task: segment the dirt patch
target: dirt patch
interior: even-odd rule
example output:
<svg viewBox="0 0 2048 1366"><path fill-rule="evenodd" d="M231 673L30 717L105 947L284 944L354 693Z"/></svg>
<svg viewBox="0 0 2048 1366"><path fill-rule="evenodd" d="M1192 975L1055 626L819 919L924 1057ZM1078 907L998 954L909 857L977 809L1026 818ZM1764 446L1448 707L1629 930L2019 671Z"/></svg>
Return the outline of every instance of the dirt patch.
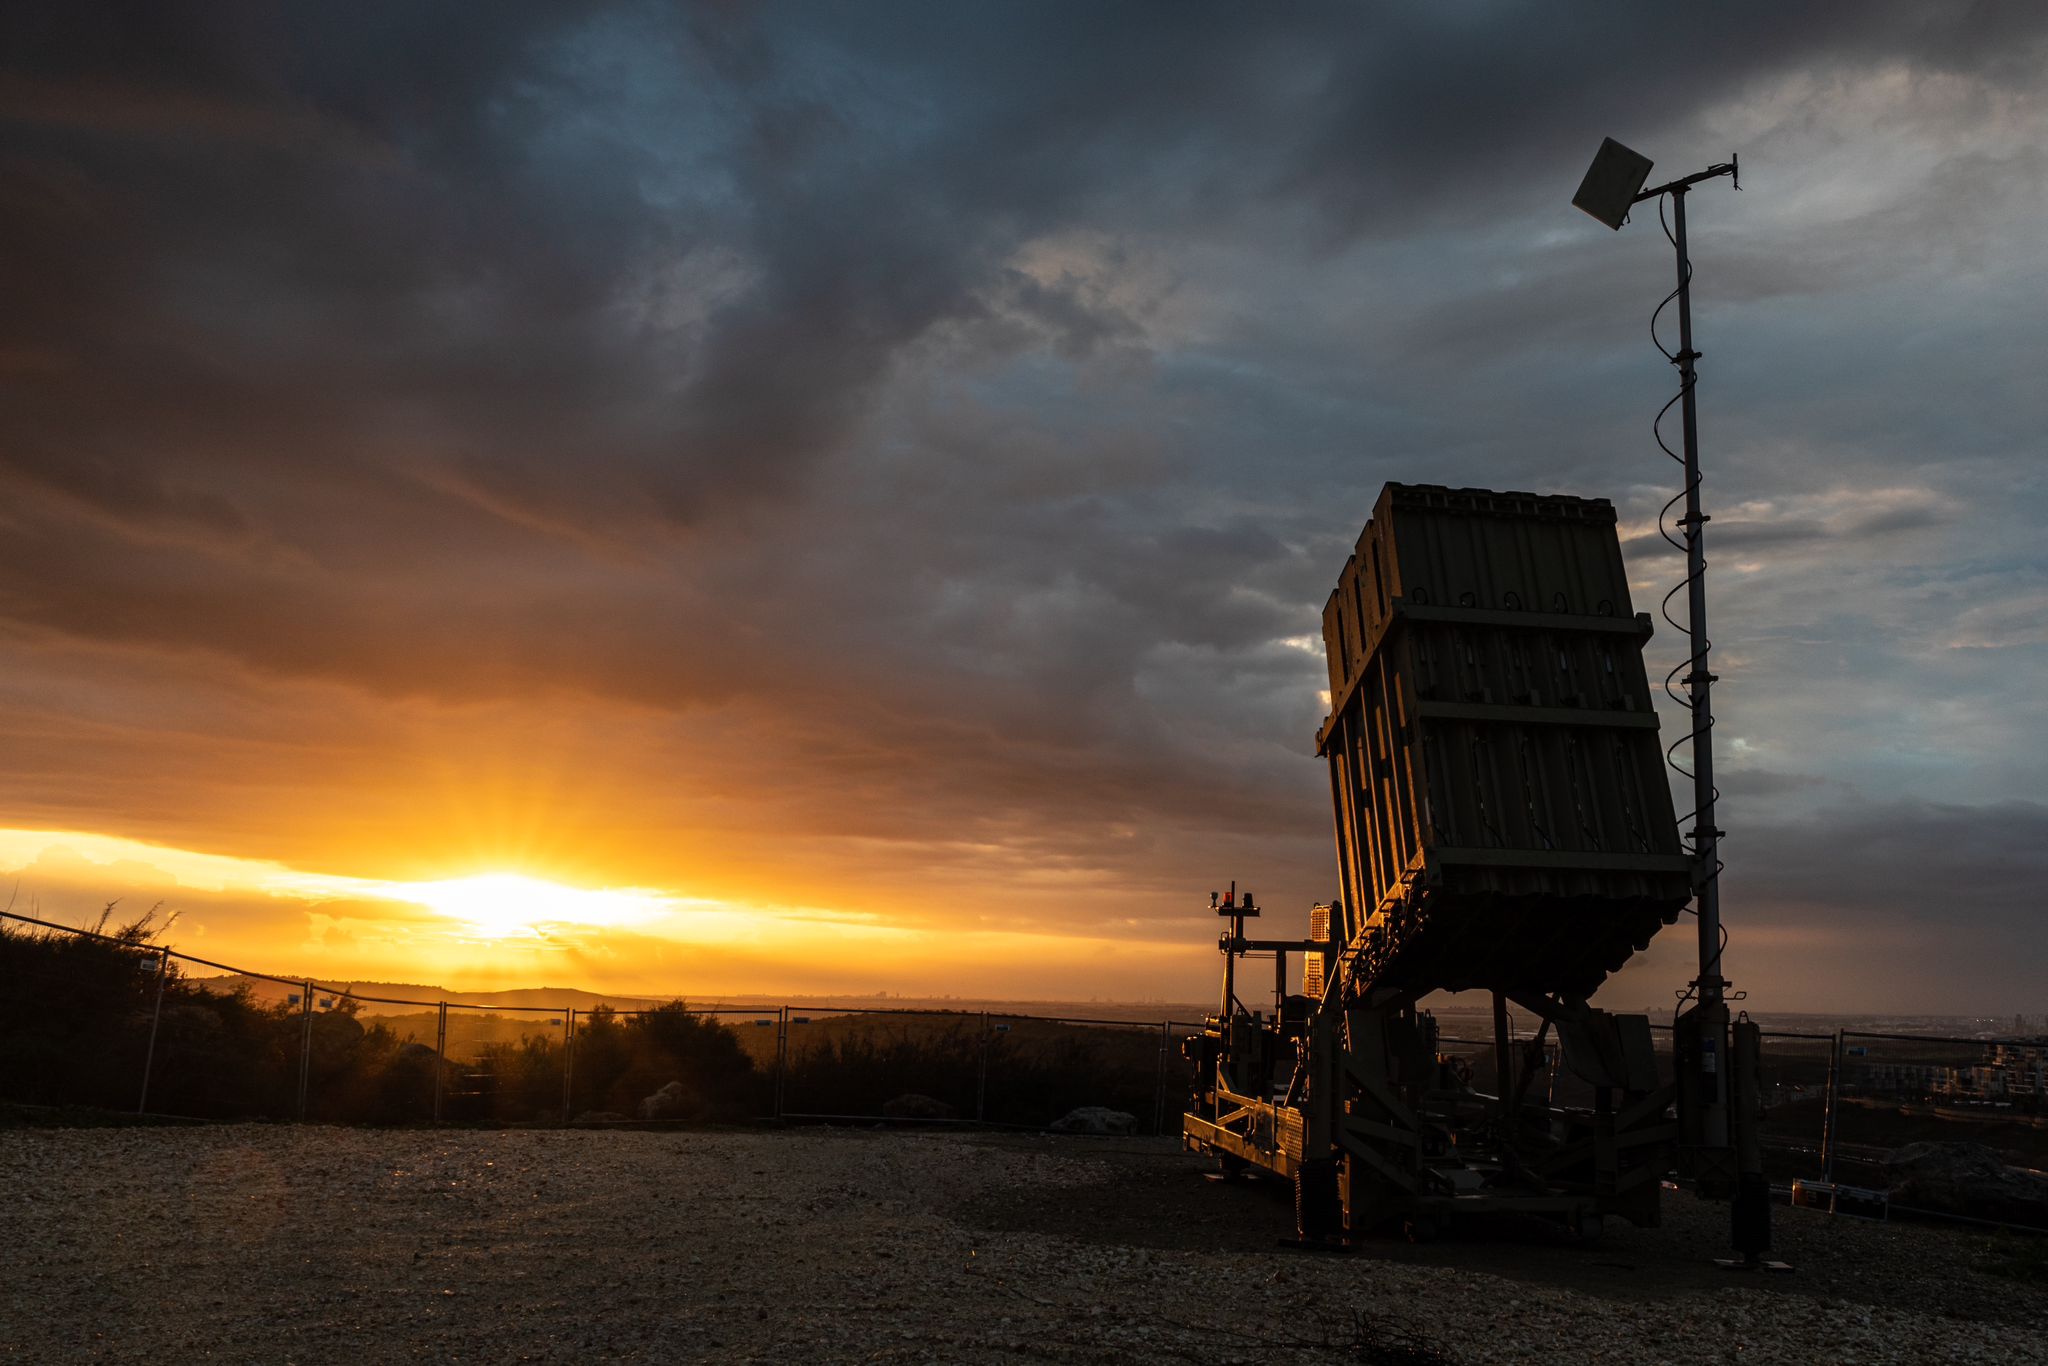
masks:
<svg viewBox="0 0 2048 1366"><path fill-rule="evenodd" d="M2003 1245L2029 1236L2017 1233L1997 1239L1947 1226L1871 1223L1785 1207L1774 1210L1774 1258L1794 1264L1794 1274L1757 1276L1723 1271L1712 1260L1728 1253L1728 1208L1667 1190L1659 1228L1641 1229L1610 1219L1597 1238L1581 1238L1546 1220L1503 1217L1423 1244L1391 1235L1359 1243L1343 1260L1471 1272L1641 1305L1674 1296L1738 1289L1878 1308L1916 1305L1943 1316L2037 1328L2048 1301L2019 1294L1987 1272L2016 1259ZM962 1207L962 1219L993 1231L1027 1232L1107 1245L1218 1253L1277 1252L1295 1231L1291 1185L1261 1176L1218 1182L1211 1162L1180 1151L1173 1140L1099 1142L1096 1179L1049 1202L1027 1192L991 1188ZM999 1137L975 1140L997 1150L1030 1151L1055 1140Z"/></svg>
<svg viewBox="0 0 2048 1366"><path fill-rule="evenodd" d="M1549 1233L1374 1246L1337 1258L1280 1251L1291 1216L1285 1194L1267 1185L1214 1186L1170 1142L809 1129L779 1133L452 1132L227 1126L205 1128L0 1131L0 1224L10 1256L0 1282L0 1356L21 1361L1113 1361L1275 1362L1392 1360L1613 1362L2048 1361L2048 1288L1979 1268L1983 1240L1932 1229L1859 1225L1786 1211L1780 1244L1801 1270L1787 1281L1732 1278L1702 1266L1722 1242L1718 1211L1677 1196L1669 1225L1576 1246Z"/></svg>

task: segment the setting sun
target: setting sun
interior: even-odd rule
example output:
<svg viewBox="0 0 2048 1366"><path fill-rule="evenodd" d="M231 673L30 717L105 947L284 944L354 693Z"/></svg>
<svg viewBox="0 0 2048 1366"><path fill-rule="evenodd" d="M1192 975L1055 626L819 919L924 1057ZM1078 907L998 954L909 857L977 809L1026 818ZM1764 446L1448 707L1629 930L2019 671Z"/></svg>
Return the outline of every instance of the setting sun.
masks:
<svg viewBox="0 0 2048 1366"><path fill-rule="evenodd" d="M390 885L381 892L390 899L422 905L496 939L537 933L537 927L550 924L622 926L643 922L657 915L666 903L662 897L637 889L587 889L571 887L514 873L493 873L449 880Z"/></svg>

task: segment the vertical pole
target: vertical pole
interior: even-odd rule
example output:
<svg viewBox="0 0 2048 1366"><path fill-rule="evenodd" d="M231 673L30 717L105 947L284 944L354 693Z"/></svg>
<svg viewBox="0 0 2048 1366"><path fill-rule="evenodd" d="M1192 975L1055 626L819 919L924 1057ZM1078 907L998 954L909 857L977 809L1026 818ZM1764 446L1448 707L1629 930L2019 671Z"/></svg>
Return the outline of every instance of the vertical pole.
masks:
<svg viewBox="0 0 2048 1366"><path fill-rule="evenodd" d="M433 1092L433 1121L437 1126L442 1122L444 1081L446 1057L447 1019L447 1002L439 1002L438 1011L437 1037Z"/></svg>
<svg viewBox="0 0 2048 1366"><path fill-rule="evenodd" d="M983 1028L981 1032L981 1046L975 1117L977 1123L985 1122L985 1105L990 1044L992 1031L990 1017L985 1010L982 1014Z"/></svg>
<svg viewBox="0 0 2048 1366"><path fill-rule="evenodd" d="M563 1122L566 1126L571 1120L573 1108L573 1045L575 1030L575 1007L567 1007L564 1018L564 1038L563 1045L564 1067L563 1090Z"/></svg>
<svg viewBox="0 0 2048 1366"><path fill-rule="evenodd" d="M1834 1037L1827 1076L1824 1110L1821 1160L1823 1182L1832 1184L1835 1179L1838 1132L1840 1120L1840 1094L1844 1041L1843 1031L1837 1030Z"/></svg>
<svg viewBox="0 0 2048 1366"><path fill-rule="evenodd" d="M163 947L159 952L159 963L153 1009L140 1091L136 1113L140 1115L146 1113L152 1073L154 1049L158 1033L167 977L169 950Z"/></svg>
<svg viewBox="0 0 2048 1366"><path fill-rule="evenodd" d="M780 1008L777 1035L774 1086L773 1091L773 1117L780 1122L784 1113L784 1099L788 1049L789 1007L785 1004Z"/></svg>
<svg viewBox="0 0 2048 1366"><path fill-rule="evenodd" d="M1492 993L1492 1006L1494 1037L1494 1059L1495 1063L1498 1113L1503 1125L1512 1125L1513 1081L1514 1067L1510 1037L1510 1023L1505 995L1497 991Z"/></svg>
<svg viewBox="0 0 2048 1366"><path fill-rule="evenodd" d="M1225 970L1220 1015L1221 1021L1227 1029L1235 1014L1235 964L1237 953L1237 942L1241 935L1242 920L1233 915L1229 922L1224 947Z"/></svg>
<svg viewBox="0 0 2048 1366"><path fill-rule="evenodd" d="M1691 706L1694 813L1694 889L1698 926L1698 999L1705 1039L1712 1043L1702 1056L1724 1062L1725 1034L1718 887L1718 840L1712 734L1713 720L1705 575L1704 528L1696 408L1696 352L1693 348L1685 186L1672 191L1680 337L1676 361L1680 372L1685 512L1680 524L1685 532L1689 657L1685 682ZM1729 1142L1726 1067L1718 1065L1703 1081L1704 1139L1708 1147L1725 1148Z"/></svg>
<svg viewBox="0 0 2048 1366"><path fill-rule="evenodd" d="M1155 1084L1155 1101L1154 1134L1158 1135L1164 1133L1164 1124L1166 1093L1166 1071L1168 1051L1170 1040L1170 1021L1161 1021Z"/></svg>
<svg viewBox="0 0 2048 1366"><path fill-rule="evenodd" d="M1233 1046L1237 1036L1236 1020L1235 966L1242 929L1242 918L1233 914L1230 918L1223 946L1225 969L1219 1020L1221 1045L1216 1061L1217 1076L1211 1082L1215 1086L1236 1090L1232 1084L1233 1064ZM1234 902L1236 884L1232 883L1232 897Z"/></svg>
<svg viewBox="0 0 2048 1366"><path fill-rule="evenodd" d="M302 1050L297 1103L297 1120L303 1124L307 1110L313 999L313 984L309 981L303 984L302 1011Z"/></svg>
<svg viewBox="0 0 2048 1366"><path fill-rule="evenodd" d="M1733 1244L1749 1266L1756 1266L1770 1246L1770 1192L1761 1154L1760 1109L1762 1094L1762 1043L1760 1026L1745 1016L1733 1024L1729 1065L1729 1079L1737 1173L1737 1183L1732 1205Z"/></svg>

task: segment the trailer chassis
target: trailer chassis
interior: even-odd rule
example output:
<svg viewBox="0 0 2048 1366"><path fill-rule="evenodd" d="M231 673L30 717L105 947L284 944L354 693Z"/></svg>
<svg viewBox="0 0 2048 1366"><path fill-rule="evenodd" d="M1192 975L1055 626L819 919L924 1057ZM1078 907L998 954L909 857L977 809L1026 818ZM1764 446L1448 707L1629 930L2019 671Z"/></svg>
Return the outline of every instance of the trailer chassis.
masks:
<svg viewBox="0 0 2048 1366"><path fill-rule="evenodd" d="M1409 991L1360 988L1357 952L1320 941L1249 940L1243 933L1244 908L1227 904L1225 1008L1185 1044L1197 1081L1182 1127L1184 1147L1215 1157L1226 1170L1258 1169L1295 1184L1300 1237L1335 1243L1393 1226L1421 1238L1475 1217L1538 1216L1590 1234L1611 1214L1642 1226L1658 1222L1661 1184L1671 1168L1679 1134L1676 1086L1660 1076L1646 1016L1608 1013L1578 1001L1532 993L1494 993L1495 1091L1478 1091L1455 1059L1440 1051L1436 1022ZM1271 1013L1246 1009L1236 996L1236 961L1257 952L1275 956L1276 1001ZM1290 952L1324 952L1327 966L1320 1000L1285 995L1286 959ZM1586 1084L1591 1105L1554 1106L1535 1081L1562 1069ZM1510 1000L1542 1021L1533 1041L1512 1037ZM1558 1048L1543 1047L1554 1030Z"/></svg>

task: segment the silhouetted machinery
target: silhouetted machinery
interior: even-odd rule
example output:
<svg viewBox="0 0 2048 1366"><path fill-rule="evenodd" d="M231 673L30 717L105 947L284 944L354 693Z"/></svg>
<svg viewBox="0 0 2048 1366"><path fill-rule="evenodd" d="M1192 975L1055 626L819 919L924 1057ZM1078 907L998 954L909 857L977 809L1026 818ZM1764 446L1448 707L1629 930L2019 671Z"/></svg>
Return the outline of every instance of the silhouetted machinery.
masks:
<svg viewBox="0 0 2048 1366"><path fill-rule="evenodd" d="M1261 913L1250 892L1211 895L1225 929L1222 1009L1186 1046L1197 1076L1183 1139L1231 1169L1252 1165L1294 1180L1301 1237L1330 1240L1391 1224L1424 1234L1465 1213L1544 1215L1590 1232L1606 1214L1655 1223L1663 1180L1677 1171L1708 1195L1736 1200L1735 1244L1752 1262L1768 1244L1768 1199L1755 1138L1757 1028L1731 1022L1721 999L1718 942L1703 970L1715 989L1676 1018L1672 1046L1660 1054L1647 1015L1614 1013L1586 1004L1599 985L1687 907L1698 870L1678 831L1642 653L1651 618L1632 613L1613 507L1604 500L1388 484L1324 611L1331 709L1317 741L1331 778L1341 895L1311 912L1305 938L1253 938L1245 927ZM1491 1067L1446 1050L1424 996L1471 989L1492 993ZM1240 996L1245 955L1272 955L1276 974L1269 1008L1249 1008ZM1537 1019L1529 1037L1514 1037L1511 1004ZM1288 955L1302 954L1301 991L1288 991Z"/></svg>

